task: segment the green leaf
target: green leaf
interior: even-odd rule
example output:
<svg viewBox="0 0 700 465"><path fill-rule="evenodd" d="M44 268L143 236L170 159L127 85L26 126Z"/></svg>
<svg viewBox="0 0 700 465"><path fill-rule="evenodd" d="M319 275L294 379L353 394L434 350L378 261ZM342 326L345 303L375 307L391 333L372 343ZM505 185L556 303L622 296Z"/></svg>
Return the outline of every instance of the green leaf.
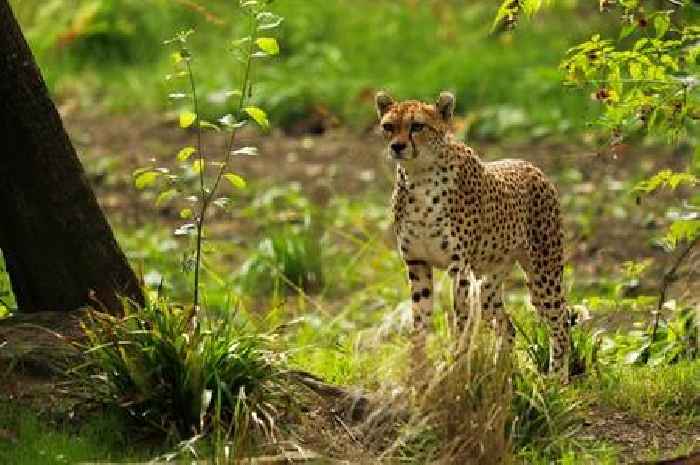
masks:
<svg viewBox="0 0 700 465"><path fill-rule="evenodd" d="M243 189L246 187L246 181L241 177L240 176L233 173L228 173L224 174L224 176L234 188Z"/></svg>
<svg viewBox="0 0 700 465"><path fill-rule="evenodd" d="M157 178L162 174L157 171L145 171L135 176L134 184L137 189L143 189L152 186L155 182Z"/></svg>
<svg viewBox="0 0 700 465"><path fill-rule="evenodd" d="M156 206L160 206L170 201L177 193L178 192L174 189L170 189L160 193L156 199L155 204Z"/></svg>
<svg viewBox="0 0 700 465"><path fill-rule="evenodd" d="M181 128L186 128L192 125L196 119L197 118L196 114L190 111L184 111L180 113L179 118L179 124Z"/></svg>
<svg viewBox="0 0 700 465"><path fill-rule="evenodd" d="M659 14L654 17L654 21L653 21L656 32L657 39L664 36L668 30L670 25L670 21L669 17L665 14Z"/></svg>
<svg viewBox="0 0 700 465"><path fill-rule="evenodd" d="M210 129L218 132L219 131L221 130L220 127L215 124L208 121L200 121L199 126L203 129Z"/></svg>
<svg viewBox="0 0 700 465"><path fill-rule="evenodd" d="M189 208L185 208L180 211L180 218L184 219L188 219L192 217L192 210Z"/></svg>
<svg viewBox="0 0 700 465"><path fill-rule="evenodd" d="M672 248L675 248L678 243L684 241L693 241L700 233L700 219L678 219L669 226L668 231L664 239Z"/></svg>
<svg viewBox="0 0 700 465"><path fill-rule="evenodd" d="M246 146L235 150L231 152L233 156L234 155L239 156L241 155L246 156L255 156L259 153L256 147Z"/></svg>
<svg viewBox="0 0 700 465"><path fill-rule="evenodd" d="M174 65L175 64L179 64L183 59L183 57L181 53L179 52L173 52L171 55L171 59Z"/></svg>
<svg viewBox="0 0 700 465"><path fill-rule="evenodd" d="M279 47L278 43L276 39L271 37L259 37L255 42L258 47L268 55L275 55L279 54Z"/></svg>
<svg viewBox="0 0 700 465"><path fill-rule="evenodd" d="M633 24L628 24L623 27L620 31L619 40L621 40L627 37L634 32L636 28L636 23L631 23Z"/></svg>
<svg viewBox="0 0 700 465"><path fill-rule="evenodd" d="M638 62L632 60L629 64L629 69L630 77L635 80L642 79L643 77L642 65Z"/></svg>
<svg viewBox="0 0 700 465"><path fill-rule="evenodd" d="M257 15L256 19L258 22L258 30L266 30L273 29L279 26L283 20L283 18L279 16L269 12L262 12Z"/></svg>
<svg viewBox="0 0 700 465"><path fill-rule="evenodd" d="M190 146L182 148L178 153L177 156L177 160L182 161L183 161L187 160L190 156L196 152L195 148L191 146Z"/></svg>
<svg viewBox="0 0 700 465"><path fill-rule="evenodd" d="M638 193L649 194L661 188L667 186L674 190L680 185L686 184L692 186L697 185L700 181L697 177L690 173L686 172L674 172L670 170L662 170L650 178L639 183L634 187L633 191Z"/></svg>
<svg viewBox="0 0 700 465"><path fill-rule="evenodd" d="M197 159L193 161L192 166L193 171L197 174L201 172L204 166L204 161L201 159Z"/></svg>
<svg viewBox="0 0 700 465"><path fill-rule="evenodd" d="M266 112L258 107L252 106L248 106L244 110L261 128L265 129L269 129L269 123Z"/></svg>

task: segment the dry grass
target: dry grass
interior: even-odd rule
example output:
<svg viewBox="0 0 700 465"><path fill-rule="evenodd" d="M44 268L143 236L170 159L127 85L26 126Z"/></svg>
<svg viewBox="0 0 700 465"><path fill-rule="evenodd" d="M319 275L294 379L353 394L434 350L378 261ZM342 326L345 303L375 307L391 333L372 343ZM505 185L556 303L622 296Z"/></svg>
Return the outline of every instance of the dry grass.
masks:
<svg viewBox="0 0 700 465"><path fill-rule="evenodd" d="M408 377L401 385L386 385L370 397L361 421L353 423L352 418L334 413L324 422L315 422L316 431L325 430L316 447L356 463L393 463L483 465L512 463L511 443L508 433L512 392L512 367L510 354L499 354L498 339L490 329L482 326L480 312L479 286L477 282L471 289L472 317L461 336L436 337L430 347L429 354L413 361Z"/></svg>

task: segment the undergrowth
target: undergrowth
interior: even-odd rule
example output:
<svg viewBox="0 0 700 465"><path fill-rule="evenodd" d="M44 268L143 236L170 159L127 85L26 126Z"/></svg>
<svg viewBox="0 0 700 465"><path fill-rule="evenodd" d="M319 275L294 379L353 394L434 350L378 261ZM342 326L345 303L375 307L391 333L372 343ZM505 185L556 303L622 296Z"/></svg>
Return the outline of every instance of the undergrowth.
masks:
<svg viewBox="0 0 700 465"><path fill-rule="evenodd" d="M273 438L276 432L276 419L282 409L291 408L293 398L289 392L289 382L285 376L284 354L271 349L271 335L255 334L231 317L226 320L199 317L184 307L161 300L141 308L127 307L125 316L117 317L92 311L82 324L87 340L82 348L88 361L73 371L76 389L83 391L92 402L126 411L131 420L147 431L157 431L173 440L213 434L232 445L231 455L252 450L256 440Z"/></svg>

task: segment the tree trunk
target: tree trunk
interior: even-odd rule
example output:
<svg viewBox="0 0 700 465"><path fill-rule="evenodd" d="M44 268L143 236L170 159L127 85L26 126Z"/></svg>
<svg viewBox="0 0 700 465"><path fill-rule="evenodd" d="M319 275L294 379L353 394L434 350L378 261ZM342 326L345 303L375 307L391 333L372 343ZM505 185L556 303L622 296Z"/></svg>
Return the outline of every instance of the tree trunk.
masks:
<svg viewBox="0 0 700 465"><path fill-rule="evenodd" d="M7 0L0 0L0 216L0 244L18 307L23 313L44 310L73 310L95 299L114 312L121 309L120 296L128 297L142 304L143 298L138 281L115 240L113 233L88 183L78 157L64 129L59 115L48 94L47 88Z"/></svg>

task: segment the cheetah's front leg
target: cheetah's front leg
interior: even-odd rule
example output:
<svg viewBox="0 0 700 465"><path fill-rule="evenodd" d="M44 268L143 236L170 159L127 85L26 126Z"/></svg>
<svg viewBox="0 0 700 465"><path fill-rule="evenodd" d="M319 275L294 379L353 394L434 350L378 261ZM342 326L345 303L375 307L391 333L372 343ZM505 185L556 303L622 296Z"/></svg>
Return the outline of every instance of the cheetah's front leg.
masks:
<svg viewBox="0 0 700 465"><path fill-rule="evenodd" d="M427 327L432 318L433 307L432 290L433 286L432 267L426 262L422 260L406 260L411 292L413 320L413 342L414 356L422 357L424 353Z"/></svg>

